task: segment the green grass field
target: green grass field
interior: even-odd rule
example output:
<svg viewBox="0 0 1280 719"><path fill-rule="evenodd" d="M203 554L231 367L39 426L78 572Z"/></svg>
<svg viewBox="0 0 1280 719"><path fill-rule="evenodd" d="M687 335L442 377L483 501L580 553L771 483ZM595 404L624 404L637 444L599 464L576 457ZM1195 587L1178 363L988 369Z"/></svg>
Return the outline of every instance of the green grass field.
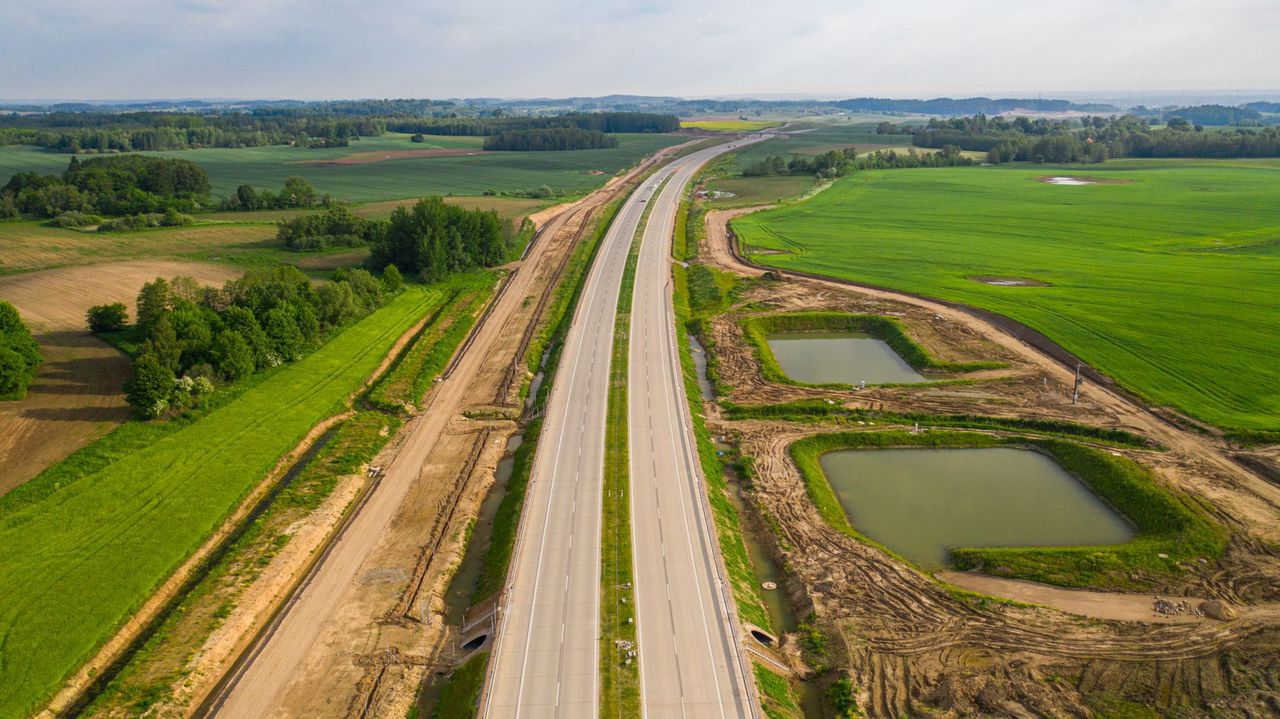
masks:
<svg viewBox="0 0 1280 719"><path fill-rule="evenodd" d="M335 412L375 369L400 335L449 296L442 288L413 286L294 365L284 366L226 392L227 401L193 422L129 423L0 499L0 663L0 718L30 714L203 542L254 485L321 419Z"/></svg>
<svg viewBox="0 0 1280 719"><path fill-rule="evenodd" d="M345 201L362 202L445 194L478 195L490 189L499 192L519 192L546 185L563 194L581 194L602 185L609 177L658 149L684 141L682 137L654 134L620 134L617 148L556 152L499 152L459 156L409 157L349 165L323 164L361 153L398 152L447 148L480 149L483 137L428 137L425 143L412 143L407 135L387 134L379 137L362 139L345 148L310 149L281 146L233 149L214 148L153 154L190 159L206 169L215 195L228 196L242 183L278 191L287 175L305 176L321 193L328 192ZM36 147L0 147L0 185L17 172L32 170L43 173L62 172L70 159L70 155L51 153Z"/></svg>
<svg viewBox="0 0 1280 719"><path fill-rule="evenodd" d="M1276 361L1276 337L1280 335L1280 218L1273 209L1280 194L1280 161L1113 161L1100 166L951 168L854 173L807 201L734 221L748 249L782 250L783 254L755 254L756 262L930 295L990 309L1028 324L1154 403L1168 405L1223 427L1257 429L1280 428L1280 362ZM1107 184L1062 187L1037 181L1052 174L1099 178ZM974 276L1031 278L1048 286L996 286L973 280Z"/></svg>
<svg viewBox="0 0 1280 719"><path fill-rule="evenodd" d="M751 132L781 125L781 121L757 120L739 120L682 120L680 126L684 129L695 129L716 132L736 133L745 132Z"/></svg>

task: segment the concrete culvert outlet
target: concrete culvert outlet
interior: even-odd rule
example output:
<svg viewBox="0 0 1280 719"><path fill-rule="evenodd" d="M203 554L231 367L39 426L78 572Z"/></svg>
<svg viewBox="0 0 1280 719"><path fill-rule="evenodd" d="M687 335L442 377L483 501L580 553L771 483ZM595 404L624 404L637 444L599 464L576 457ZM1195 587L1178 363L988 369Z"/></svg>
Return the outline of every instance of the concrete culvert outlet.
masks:
<svg viewBox="0 0 1280 719"><path fill-rule="evenodd" d="M766 646L774 646L776 643L776 639L772 636L762 630L753 627L750 631L751 636L760 643Z"/></svg>
<svg viewBox="0 0 1280 719"><path fill-rule="evenodd" d="M469 652L477 649L484 645L489 635L481 633L475 636L462 645L462 649Z"/></svg>

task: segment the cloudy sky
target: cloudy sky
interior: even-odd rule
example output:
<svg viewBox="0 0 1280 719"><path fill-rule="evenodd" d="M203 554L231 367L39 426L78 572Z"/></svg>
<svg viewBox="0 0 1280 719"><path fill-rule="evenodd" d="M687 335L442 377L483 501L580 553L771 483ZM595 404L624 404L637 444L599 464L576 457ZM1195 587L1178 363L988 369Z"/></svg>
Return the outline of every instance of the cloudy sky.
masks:
<svg viewBox="0 0 1280 719"><path fill-rule="evenodd" d="M1073 3L934 0L595 0L7 0L0 4L0 99L86 99L169 98L538 97L621 93L690 96L762 94L928 96L1020 92L1275 88L1280 85L1280 2L1269 0L1078 0Z"/></svg>

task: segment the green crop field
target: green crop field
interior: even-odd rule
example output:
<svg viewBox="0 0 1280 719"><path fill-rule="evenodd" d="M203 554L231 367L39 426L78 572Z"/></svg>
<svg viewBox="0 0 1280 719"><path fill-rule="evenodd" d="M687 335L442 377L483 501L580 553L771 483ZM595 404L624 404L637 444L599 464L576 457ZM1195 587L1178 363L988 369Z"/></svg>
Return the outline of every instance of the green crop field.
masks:
<svg viewBox="0 0 1280 719"><path fill-rule="evenodd" d="M231 398L193 422L129 423L0 499L0 641L0 717L28 716L208 537L254 485L320 420L339 410L387 354L396 339L450 296L444 284L431 287L412 285L384 307L345 330L299 362L271 371L244 386L223 391Z"/></svg>
<svg viewBox="0 0 1280 719"><path fill-rule="evenodd" d="M1093 166L1047 167L1014 166L856 172L809 200L735 221L735 228L749 249L783 251L753 256L756 262L920 293L990 309L1031 325L1145 398L1227 428L1280 429L1280 362L1276 362L1276 337L1280 335L1280 217L1275 210L1280 191L1280 161L1136 161ZM1066 187L1037 181L1053 174L1100 179L1100 184ZM1031 278L1046 286L994 286L974 278Z"/></svg>
<svg viewBox="0 0 1280 719"><path fill-rule="evenodd" d="M278 191L287 175L305 176L321 193L328 192L345 201L360 202L449 194L480 195L487 190L515 193L546 185L563 194L583 193L602 185L609 177L661 148L682 142L685 138L658 134L620 134L617 148L553 152L503 152L479 153L484 138L428 136L425 143L412 143L407 135L388 134L360 140L345 148L310 149L281 146L230 149L216 148L150 154L189 159L206 168L215 195L228 196L242 183ZM52 153L37 147L0 147L0 185L19 171L59 172L65 169L71 155ZM399 153L436 149L475 149L478 155L379 158L365 155L366 161L359 164L333 164L344 158L367 153Z"/></svg>

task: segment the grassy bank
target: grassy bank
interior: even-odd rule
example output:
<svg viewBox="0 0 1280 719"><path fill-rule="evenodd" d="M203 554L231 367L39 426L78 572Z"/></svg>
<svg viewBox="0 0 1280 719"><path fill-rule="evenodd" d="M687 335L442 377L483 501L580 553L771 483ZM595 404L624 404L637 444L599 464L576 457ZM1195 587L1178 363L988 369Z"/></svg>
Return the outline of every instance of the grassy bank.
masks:
<svg viewBox="0 0 1280 719"><path fill-rule="evenodd" d="M447 299L435 312L407 350L400 355L392 368L368 393L367 400L371 405L383 411L410 413L418 405L451 358L455 350L471 330L479 314L491 295L498 276L495 271L478 270L452 277L437 286Z"/></svg>
<svg viewBox="0 0 1280 719"><path fill-rule="evenodd" d="M777 332L862 332L882 340L911 366L919 371L957 373L1006 367L1004 362L976 362L960 363L940 361L909 337L903 325L891 317L831 312L800 312L749 317L741 321L745 338L754 347L764 378L770 382L806 386L812 386L792 379L785 374L767 342L768 335ZM837 388L849 388L843 384L828 384L819 386Z"/></svg>
<svg viewBox="0 0 1280 719"><path fill-rule="evenodd" d="M216 396L216 406L197 418L164 423L128 423L0 499L0 611L0 674L0 717L27 714L43 702L66 677L83 663L221 523L228 513L319 420L338 411L380 363L397 339L439 300L439 289L412 285L385 306L341 332L299 362L277 368Z"/></svg>
<svg viewBox="0 0 1280 719"><path fill-rule="evenodd" d="M1130 521L1136 530L1134 538L1124 544L1101 546L1012 548L960 548L951 550L952 565L960 569L979 568L990 574L1065 586L1116 589L1141 589L1144 579L1183 572L1181 567L1202 558L1215 559L1225 550L1227 533L1187 497L1159 484L1151 472L1128 459L1064 440L1024 437L999 437L971 432L930 432L918 435L897 431L859 431L816 435L793 443L790 452L803 476L811 499L823 519L835 529L894 555L851 525L819 462L822 455L835 450L904 447L966 448L1007 446L1031 449L1048 455Z"/></svg>
<svg viewBox="0 0 1280 719"><path fill-rule="evenodd" d="M840 404L830 404L821 398L765 405L745 405L726 401L721 403L726 417L733 420L756 419L769 419L799 422L832 422L841 423L874 422L885 424L919 424L923 427L960 428L1023 432L1078 439L1122 447L1155 448L1147 439L1123 430L1097 427L1067 421L1000 417L965 414L934 414L918 412L890 412L847 407Z"/></svg>
<svg viewBox="0 0 1280 719"><path fill-rule="evenodd" d="M1280 364L1270 360L1280 325L1280 258L1275 239L1280 226L1269 209L1280 186L1280 162L1273 160L1123 160L1090 167L1087 176L1105 181L1096 185L1058 186L1038 181L1044 176L1080 174L1079 167L1014 166L858 172L808 200L734 221L734 227L749 253L763 249L781 253L752 255L755 262L934 296L995 311L1031 326L1155 404L1169 405L1224 428L1280 430L1280 394L1258 389L1280 385ZM1031 278L1043 286L994 285L982 278Z"/></svg>

